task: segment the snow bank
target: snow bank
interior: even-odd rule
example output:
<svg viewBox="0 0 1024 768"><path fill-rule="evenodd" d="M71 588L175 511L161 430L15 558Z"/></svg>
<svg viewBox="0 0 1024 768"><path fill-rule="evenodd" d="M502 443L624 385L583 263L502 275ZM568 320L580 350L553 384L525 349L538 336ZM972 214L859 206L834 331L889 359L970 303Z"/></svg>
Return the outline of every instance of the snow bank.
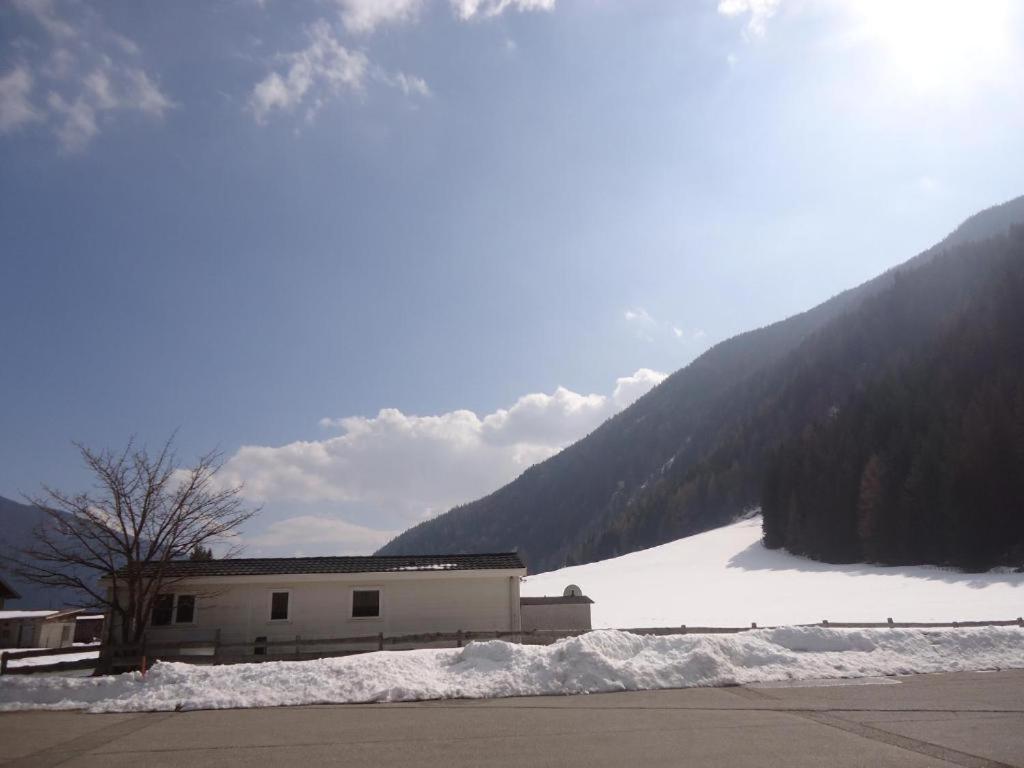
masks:
<svg viewBox="0 0 1024 768"><path fill-rule="evenodd" d="M594 627L735 626L817 623L824 619L836 622L880 622L892 617L899 622L940 622L1011 619L1021 616L1024 605L1024 573L1009 573L1003 570L974 575L936 567L885 567L862 564L830 565L762 547L760 516L725 527L605 561L529 576L521 587L523 596L560 595L567 584L577 584L593 599L592 618Z"/></svg>
<svg viewBox="0 0 1024 768"><path fill-rule="evenodd" d="M8 663L9 667L13 668L18 667L42 666L88 659L94 659L98 657L99 651L85 651L78 653L31 657L20 659L10 659ZM34 650L42 650L40 649L6 649L11 651Z"/></svg>
<svg viewBox="0 0 1024 768"><path fill-rule="evenodd" d="M1024 630L1014 627L937 630L872 629L868 630L787 627L723 635L642 636L618 631L597 631L548 646L522 646L501 641L475 642L461 649L380 652L334 659L208 667L159 662L144 679L139 673L88 679L13 677L0 679L0 710L84 708L94 712L253 707L326 703L354 703L580 693L724 685L775 681L1024 667Z"/></svg>

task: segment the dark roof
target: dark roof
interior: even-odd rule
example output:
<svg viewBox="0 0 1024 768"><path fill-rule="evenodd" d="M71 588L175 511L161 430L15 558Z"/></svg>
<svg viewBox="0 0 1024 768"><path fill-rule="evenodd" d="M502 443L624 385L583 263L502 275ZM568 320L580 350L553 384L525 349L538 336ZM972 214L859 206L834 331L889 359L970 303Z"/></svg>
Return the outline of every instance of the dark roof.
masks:
<svg viewBox="0 0 1024 768"><path fill-rule="evenodd" d="M0 578L0 598L9 599L17 599L21 598L21 595Z"/></svg>
<svg viewBox="0 0 1024 768"><path fill-rule="evenodd" d="M506 552L480 554L387 556L271 558L244 558L201 561L171 561L164 565L164 578L299 574L337 574L415 571L423 572L510 569L525 569L524 565L518 554ZM155 569L157 564L149 564L148 569Z"/></svg>
<svg viewBox="0 0 1024 768"><path fill-rule="evenodd" d="M560 604L593 604L594 602L591 598L584 596L556 596L552 597L521 597L520 600L521 605L537 605Z"/></svg>

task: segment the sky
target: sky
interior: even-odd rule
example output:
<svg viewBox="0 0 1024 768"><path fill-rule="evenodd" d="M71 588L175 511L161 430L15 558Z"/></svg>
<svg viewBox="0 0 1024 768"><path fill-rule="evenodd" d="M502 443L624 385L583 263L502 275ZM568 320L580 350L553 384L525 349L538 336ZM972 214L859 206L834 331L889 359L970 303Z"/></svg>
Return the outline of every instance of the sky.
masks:
<svg viewBox="0 0 1024 768"><path fill-rule="evenodd" d="M263 509L242 533L247 554L368 553L408 526L487 493L585 434L717 342L806 309L924 250L973 212L1024 193L1024 8L1010 1L839 0L215 0L199 3L3 0L0 17L0 495L18 499L45 484L82 491L91 484L71 441L95 447L157 446L173 432L182 464L213 448L224 453L223 482L242 484L246 502Z"/></svg>

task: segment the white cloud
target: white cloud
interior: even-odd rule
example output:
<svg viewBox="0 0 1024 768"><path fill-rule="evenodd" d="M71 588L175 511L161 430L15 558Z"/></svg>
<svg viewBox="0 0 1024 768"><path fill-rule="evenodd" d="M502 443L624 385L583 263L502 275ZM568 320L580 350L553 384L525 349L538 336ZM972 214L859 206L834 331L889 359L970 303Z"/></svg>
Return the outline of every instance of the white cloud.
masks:
<svg viewBox="0 0 1024 768"><path fill-rule="evenodd" d="M263 122L270 111L277 109L289 111L302 102L313 89L318 94L314 102L326 95L336 94L343 89L358 91L362 88L369 62L365 54L347 49L335 37L328 22L320 18L307 29L309 45L303 50L280 57L288 63L285 73L273 72L255 86L250 97L250 106L257 121Z"/></svg>
<svg viewBox="0 0 1024 768"><path fill-rule="evenodd" d="M533 11L552 11L555 6L555 0L449 0L459 19L468 20L477 17L493 17L501 14L506 10L510 9L522 12Z"/></svg>
<svg viewBox="0 0 1024 768"><path fill-rule="evenodd" d="M611 394L580 394L560 386L552 394L535 393L522 396L510 406L482 416L465 409L427 416L408 415L396 409L382 409L376 416L324 419L320 425L344 430L342 434L320 440L300 441L280 446L245 446L239 449L222 468L221 480L229 485L244 483L244 494L249 500L266 503L354 505L373 512L373 519L388 529L399 529L495 490L533 464L548 457L582 437L662 381L666 375L643 368L632 375L618 379Z"/></svg>
<svg viewBox="0 0 1024 768"><path fill-rule="evenodd" d="M78 151L87 146L114 114L136 112L158 121L175 105L139 63L140 50L132 40L109 29L91 6L67 5L73 16L60 15L51 0L15 0L14 7L38 22L47 35L43 41L36 41L24 50L35 54L34 62L25 61L0 80L0 132L9 131L33 122L50 127L64 151ZM36 106L29 102L29 95L37 80L45 95Z"/></svg>
<svg viewBox="0 0 1024 768"><path fill-rule="evenodd" d="M30 95L33 85L33 78L26 66L17 66L8 73L0 77L0 134L12 132L32 123L42 120L44 116L31 104Z"/></svg>
<svg viewBox="0 0 1024 768"><path fill-rule="evenodd" d="M369 554L378 549L396 535L398 531L379 530L358 525L333 517L318 515L299 515L276 521L257 535L241 537L239 543L248 548L247 555L260 555L267 551L295 556L304 554L361 555Z"/></svg>
<svg viewBox="0 0 1024 768"><path fill-rule="evenodd" d="M347 31L354 33L369 33L382 24L409 21L417 17L424 0L336 0L340 8L341 19Z"/></svg>
<svg viewBox="0 0 1024 768"><path fill-rule="evenodd" d="M627 308L623 314L625 321L642 324L656 324L656 320L642 307Z"/></svg>
<svg viewBox="0 0 1024 768"><path fill-rule="evenodd" d="M22 12L33 17L53 38L64 41L69 40L77 36L77 30L69 23L60 17L55 10L53 0L14 0L14 6Z"/></svg>
<svg viewBox="0 0 1024 768"><path fill-rule="evenodd" d="M48 105L57 123L54 132L65 151L72 152L80 151L96 136L99 130L96 120L96 108L81 97L70 103L57 93L51 92L48 98Z"/></svg>
<svg viewBox="0 0 1024 768"><path fill-rule="evenodd" d="M641 368L631 375L617 379L612 398L616 412L627 407L667 378L666 374L646 368Z"/></svg>
<svg viewBox="0 0 1024 768"><path fill-rule="evenodd" d="M412 76L399 72L392 77L394 83L406 96L415 95L423 97L427 97L431 95L430 89L426 82L423 78L416 76Z"/></svg>
<svg viewBox="0 0 1024 768"><path fill-rule="evenodd" d="M330 24L324 19L319 19L307 29L309 44L302 50L276 57L287 65L280 71L273 71L253 87L249 100L249 108L258 122L264 122L273 110L290 112L300 105L306 104L305 119L311 122L326 100L345 90L352 92L362 91L369 76L378 81L401 90L407 96L430 96L429 86L422 78L404 73L390 74L372 65L365 53L347 48L337 38Z"/></svg>
<svg viewBox="0 0 1024 768"><path fill-rule="evenodd" d="M720 14L731 17L737 17L744 16L748 17L745 33L748 37L760 37L764 35L766 23L777 12L780 0L719 0L717 9Z"/></svg>

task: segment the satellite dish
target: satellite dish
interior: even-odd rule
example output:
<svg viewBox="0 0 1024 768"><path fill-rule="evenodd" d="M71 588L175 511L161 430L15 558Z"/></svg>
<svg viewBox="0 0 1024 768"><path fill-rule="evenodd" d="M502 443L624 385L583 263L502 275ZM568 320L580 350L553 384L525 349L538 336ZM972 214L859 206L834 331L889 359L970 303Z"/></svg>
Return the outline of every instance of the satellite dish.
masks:
<svg viewBox="0 0 1024 768"><path fill-rule="evenodd" d="M564 589L563 593L563 597L582 597L583 595L581 588L577 585L571 584Z"/></svg>

